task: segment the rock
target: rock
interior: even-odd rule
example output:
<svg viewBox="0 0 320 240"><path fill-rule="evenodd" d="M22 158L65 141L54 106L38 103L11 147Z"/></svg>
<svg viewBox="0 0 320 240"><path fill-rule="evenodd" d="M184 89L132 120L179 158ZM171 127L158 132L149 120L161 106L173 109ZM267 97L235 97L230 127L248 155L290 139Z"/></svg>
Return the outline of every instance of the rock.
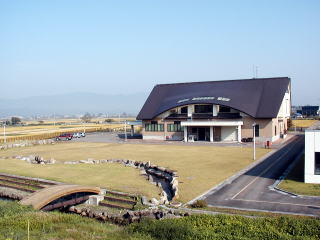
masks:
<svg viewBox="0 0 320 240"><path fill-rule="evenodd" d="M153 182L153 178L152 175L148 175L148 178L149 182Z"/></svg>
<svg viewBox="0 0 320 240"><path fill-rule="evenodd" d="M163 171L161 172L166 172L166 168L162 167L159 167L158 165L158 170Z"/></svg>
<svg viewBox="0 0 320 240"><path fill-rule="evenodd" d="M142 204L144 205L148 205L148 202L147 197L143 196L142 195L141 200Z"/></svg>
<svg viewBox="0 0 320 240"><path fill-rule="evenodd" d="M173 179L170 184L172 187L173 188L178 187L178 180L177 179Z"/></svg>
<svg viewBox="0 0 320 240"><path fill-rule="evenodd" d="M72 206L70 207L69 208L70 213L71 212L75 212L75 208L76 207Z"/></svg>
<svg viewBox="0 0 320 240"><path fill-rule="evenodd" d="M48 159L48 164L55 164L56 162L57 161L53 158L52 157L49 161Z"/></svg>
<svg viewBox="0 0 320 240"><path fill-rule="evenodd" d="M159 201L157 199L153 198L151 198L151 203L155 205L159 205Z"/></svg>

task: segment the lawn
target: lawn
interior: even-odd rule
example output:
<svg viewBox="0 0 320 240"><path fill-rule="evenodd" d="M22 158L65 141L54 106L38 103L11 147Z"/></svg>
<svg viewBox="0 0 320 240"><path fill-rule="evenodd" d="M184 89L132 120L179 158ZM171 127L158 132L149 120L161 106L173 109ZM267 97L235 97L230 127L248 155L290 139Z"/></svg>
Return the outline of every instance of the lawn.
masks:
<svg viewBox="0 0 320 240"><path fill-rule="evenodd" d="M97 186L113 190L120 191L129 192L129 193L145 195L149 197L157 197L160 192L156 186L149 183L142 177L137 169L123 166L119 164L87 165L87 164L72 165L66 164L44 165L39 165L29 164L23 161L15 159L10 159L2 160L0 158L0 171L7 173L25 176L36 177L58 181L68 183L83 185Z"/></svg>
<svg viewBox="0 0 320 240"><path fill-rule="evenodd" d="M59 161L64 161L79 160L91 158L96 159L108 159L112 158L136 160L137 161L151 161L151 163L178 171L179 181L180 200L186 202L196 197L245 167L252 162L252 149L244 147L189 146L171 145L131 144L91 143L71 143L73 142L53 145L41 145L30 147L4 150L0 152L0 156L9 156L18 155L27 156L32 154L42 156L48 159L52 157ZM132 190L136 189L146 195L154 195L156 191L155 187L139 176L139 170L128 168L114 164L96 165L67 165L59 164L52 166L38 166L30 165L19 160L1 160L1 171L17 174L40 177L73 183L108 187L124 191ZM266 149L257 149L257 157L259 158L271 150ZM146 183L137 185L139 181Z"/></svg>
<svg viewBox="0 0 320 240"><path fill-rule="evenodd" d="M301 119L297 120L292 120L292 124L293 126L291 127L302 127L304 128L312 126L316 121L317 123L317 120L306 120Z"/></svg>
<svg viewBox="0 0 320 240"><path fill-rule="evenodd" d="M284 190L298 194L304 195L319 196L320 196L320 184L310 184L304 183L304 154L291 171L285 179L280 183L279 187Z"/></svg>

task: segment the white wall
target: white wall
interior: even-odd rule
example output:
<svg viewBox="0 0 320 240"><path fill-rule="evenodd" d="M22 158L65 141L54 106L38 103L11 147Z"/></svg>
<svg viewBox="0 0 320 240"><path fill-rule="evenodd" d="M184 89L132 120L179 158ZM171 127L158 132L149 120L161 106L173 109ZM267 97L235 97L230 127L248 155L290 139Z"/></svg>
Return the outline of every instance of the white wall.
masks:
<svg viewBox="0 0 320 240"><path fill-rule="evenodd" d="M155 136L149 135L143 135L143 140L165 140L165 137L163 136L159 136L153 135Z"/></svg>
<svg viewBox="0 0 320 240"><path fill-rule="evenodd" d="M285 93L281 106L279 110L278 117L290 117L291 111L291 106L290 93L288 92L286 93Z"/></svg>
<svg viewBox="0 0 320 240"><path fill-rule="evenodd" d="M320 152L320 131L318 130L306 130L305 135L305 183L320 183L320 175L316 175L314 174L315 168L315 152Z"/></svg>
<svg viewBox="0 0 320 240"><path fill-rule="evenodd" d="M237 141L237 127L222 127L221 130L221 141Z"/></svg>

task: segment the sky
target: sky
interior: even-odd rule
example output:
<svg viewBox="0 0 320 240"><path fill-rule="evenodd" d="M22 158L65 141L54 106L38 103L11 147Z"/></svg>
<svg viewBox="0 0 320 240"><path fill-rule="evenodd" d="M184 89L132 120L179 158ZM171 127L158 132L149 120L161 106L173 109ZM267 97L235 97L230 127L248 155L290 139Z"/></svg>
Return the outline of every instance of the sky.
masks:
<svg viewBox="0 0 320 240"><path fill-rule="evenodd" d="M110 94L130 94L150 91L154 85L164 83L253 78L253 65L258 66L258 77L270 77L289 76L292 81L292 90L293 104L320 104L320 0L308 0L302 1L294 0L228 1L206 1L202 0L192 1L120 0L108 1L86 0L26 1L0 0L0 98L15 98L83 92Z"/></svg>

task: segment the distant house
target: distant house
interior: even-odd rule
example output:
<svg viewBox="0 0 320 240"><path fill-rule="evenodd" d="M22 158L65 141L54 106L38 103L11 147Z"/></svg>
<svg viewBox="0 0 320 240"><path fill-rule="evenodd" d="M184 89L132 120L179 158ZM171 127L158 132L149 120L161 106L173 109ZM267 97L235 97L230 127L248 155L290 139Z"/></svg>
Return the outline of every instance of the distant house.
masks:
<svg viewBox="0 0 320 240"><path fill-rule="evenodd" d="M317 123L305 131L305 183L320 183L320 122L317 122Z"/></svg>
<svg viewBox="0 0 320 240"><path fill-rule="evenodd" d="M143 139L164 140L182 140L186 142L201 141L223 141L228 142L245 140L253 137L253 124L255 124L255 134L259 141L274 141L285 135L288 127L287 122L290 116L291 106L291 85L290 78L284 77L278 78L267 78L221 81L198 82L165 84L156 85L149 96L137 117L138 120L142 120L143 127L142 130Z"/></svg>

